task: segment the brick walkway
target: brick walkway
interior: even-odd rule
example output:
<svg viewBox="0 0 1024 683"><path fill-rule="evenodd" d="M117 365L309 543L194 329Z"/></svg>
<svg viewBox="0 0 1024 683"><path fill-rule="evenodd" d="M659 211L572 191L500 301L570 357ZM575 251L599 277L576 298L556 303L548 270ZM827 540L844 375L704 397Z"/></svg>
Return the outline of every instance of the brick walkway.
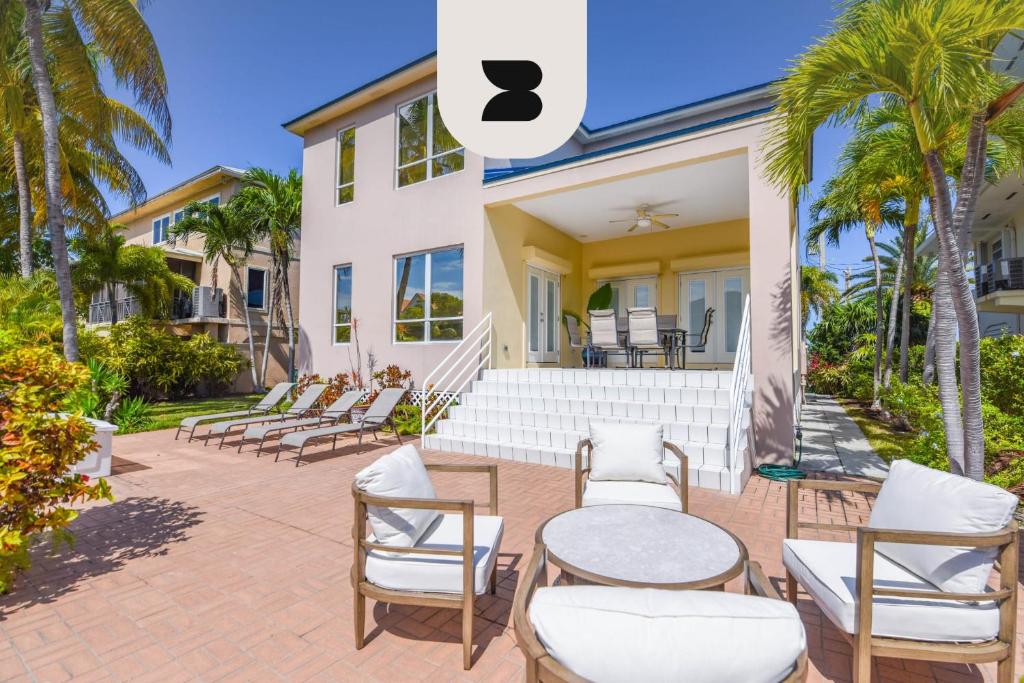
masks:
<svg viewBox="0 0 1024 683"><path fill-rule="evenodd" d="M111 481L118 502L86 509L74 524L78 544L53 556L36 551L33 568L0 604L0 680L307 680L360 681L442 680L521 681L522 661L510 629L509 612L519 572L528 560L535 528L549 516L572 506L572 476L569 471L499 460L500 509L507 526L499 561L499 595L479 598L474 669L462 672L458 611L369 605L368 644L361 652L354 649L349 571L352 560L350 483L354 473L394 445L385 441L359 455L352 446L332 453L314 452L309 465L298 468L269 456L173 441L173 430L115 438L115 453L132 463L120 463ZM734 531L781 589L781 540L784 534L784 490L782 485L753 479L740 498L693 488L690 510ZM807 599L799 603L808 633L812 680L849 680L849 646ZM877 659L877 681L991 681L994 670ZM802 501L805 514L823 520L863 521L869 507L863 497L812 497ZM434 480L440 496L487 498L485 477L444 474ZM426 459L437 462L485 460L428 452ZM736 647L723 642L723 653Z"/></svg>

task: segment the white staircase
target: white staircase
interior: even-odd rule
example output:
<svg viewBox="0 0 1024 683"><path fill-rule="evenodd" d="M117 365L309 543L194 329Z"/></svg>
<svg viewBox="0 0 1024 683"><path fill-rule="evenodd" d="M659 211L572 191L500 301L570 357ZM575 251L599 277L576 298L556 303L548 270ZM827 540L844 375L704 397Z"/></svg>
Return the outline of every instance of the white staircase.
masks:
<svg viewBox="0 0 1024 683"><path fill-rule="evenodd" d="M445 418L437 420L433 431L422 438L425 448L570 468L578 441L588 435L590 421L663 424L666 438L681 447L689 458L689 485L725 491L735 490L736 484L730 470L730 462L737 464L730 456L729 428L731 419L730 390L735 391L732 371L712 371L647 369L485 369L450 408ZM678 462L668 453L666 467L678 471Z"/></svg>

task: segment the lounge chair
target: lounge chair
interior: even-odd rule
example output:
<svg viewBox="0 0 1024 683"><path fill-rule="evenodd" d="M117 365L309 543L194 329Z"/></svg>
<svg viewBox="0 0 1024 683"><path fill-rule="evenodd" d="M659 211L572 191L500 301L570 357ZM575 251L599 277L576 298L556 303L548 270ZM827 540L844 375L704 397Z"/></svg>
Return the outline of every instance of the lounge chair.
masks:
<svg viewBox="0 0 1024 683"><path fill-rule="evenodd" d="M274 433L297 430L308 427L323 426L327 423L337 423L343 418L350 413L354 405L365 396L366 392L362 390L349 390L344 393L318 416L250 426L246 428L238 446L238 453L247 441L259 439L258 457L267 438Z"/></svg>
<svg viewBox="0 0 1024 683"><path fill-rule="evenodd" d="M504 528L497 507L498 467L494 464L424 465L415 447L410 443L382 457L356 475L352 487L355 511L353 528L354 564L351 572L354 594L354 632L356 649L362 649L365 643L366 597L384 603L460 609L464 669L470 669L476 596L496 592L497 558ZM474 499L438 499L429 475L430 471L488 474L490 487L489 514L476 515ZM367 521L373 534L367 535Z"/></svg>
<svg viewBox="0 0 1024 683"><path fill-rule="evenodd" d="M250 425L254 425L273 422L282 422L286 420L304 417L316 405L324 391L328 388L326 384L313 384L306 388L303 392L287 409L276 415L268 415L222 421L212 424L206 436L207 440L212 436L220 435L219 448L223 447L225 438L236 428L244 428Z"/></svg>
<svg viewBox="0 0 1024 683"><path fill-rule="evenodd" d="M246 410L187 417L182 420L174 438L177 440L182 430L189 429L189 442L192 440L195 430L199 425L220 420L250 416L269 413L277 407L294 384L282 382L276 385L258 402Z"/></svg>
<svg viewBox="0 0 1024 683"><path fill-rule="evenodd" d="M747 563L748 594L693 590L673 590L592 585L546 586L545 545L538 543L513 602L514 630L518 646L526 657L526 681L617 683L625 681L739 681L757 683L804 681L807 673L807 636L797 610L780 598L756 563Z"/></svg>
<svg viewBox="0 0 1024 683"><path fill-rule="evenodd" d="M362 416L354 417L351 423L324 427L286 434L281 440L275 459L277 461L282 450L286 448L298 448L299 452L296 458L296 466L299 465L305 446L311 441L327 438L333 438L332 451L336 446L338 435L357 433L359 446L364 432L371 431L376 441L376 434L382 427L391 426L401 445L401 439L392 416L395 408L407 392L404 388L383 389Z"/></svg>

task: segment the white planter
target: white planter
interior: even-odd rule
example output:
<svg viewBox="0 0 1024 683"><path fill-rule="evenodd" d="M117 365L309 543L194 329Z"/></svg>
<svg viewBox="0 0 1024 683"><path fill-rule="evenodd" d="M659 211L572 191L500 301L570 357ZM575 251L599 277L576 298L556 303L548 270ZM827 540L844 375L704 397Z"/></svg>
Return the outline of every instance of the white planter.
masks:
<svg viewBox="0 0 1024 683"><path fill-rule="evenodd" d="M115 425L99 419L85 418L95 429L94 442L99 446L98 450L91 453L84 459L71 468L72 472L86 475L90 477L104 477L110 475L112 458L112 435L119 428Z"/></svg>

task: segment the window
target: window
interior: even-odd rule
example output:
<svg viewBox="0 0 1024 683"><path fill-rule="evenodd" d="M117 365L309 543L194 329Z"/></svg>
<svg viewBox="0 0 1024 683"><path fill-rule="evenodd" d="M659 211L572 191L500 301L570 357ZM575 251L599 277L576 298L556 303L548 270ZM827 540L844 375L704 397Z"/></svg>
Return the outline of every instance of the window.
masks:
<svg viewBox="0 0 1024 683"><path fill-rule="evenodd" d="M265 309L266 272L263 268L247 267L247 293L246 304L248 308L255 309Z"/></svg>
<svg viewBox="0 0 1024 683"><path fill-rule="evenodd" d="M997 262L1003 258L1003 243L1002 239L998 239L992 243L991 247L992 261Z"/></svg>
<svg viewBox="0 0 1024 683"><path fill-rule="evenodd" d="M351 127L338 132L338 141L337 160L338 166L336 183L337 197L337 206L354 201L354 186L355 128Z"/></svg>
<svg viewBox="0 0 1024 683"><path fill-rule="evenodd" d="M397 158L397 186L402 187L459 171L464 168L465 150L447 129L441 118L436 93L432 93L398 107Z"/></svg>
<svg viewBox="0 0 1024 683"><path fill-rule="evenodd" d="M351 341L352 303L352 265L344 265L334 267L334 278L335 282L334 297L333 344L347 344Z"/></svg>
<svg viewBox="0 0 1024 683"><path fill-rule="evenodd" d="M459 340L463 336L463 247L459 247L395 257L395 327L394 338L396 342L425 342Z"/></svg>
<svg viewBox="0 0 1024 683"><path fill-rule="evenodd" d="M153 221L153 244L156 245L167 241L168 237L168 230L170 223L170 216L164 216Z"/></svg>

